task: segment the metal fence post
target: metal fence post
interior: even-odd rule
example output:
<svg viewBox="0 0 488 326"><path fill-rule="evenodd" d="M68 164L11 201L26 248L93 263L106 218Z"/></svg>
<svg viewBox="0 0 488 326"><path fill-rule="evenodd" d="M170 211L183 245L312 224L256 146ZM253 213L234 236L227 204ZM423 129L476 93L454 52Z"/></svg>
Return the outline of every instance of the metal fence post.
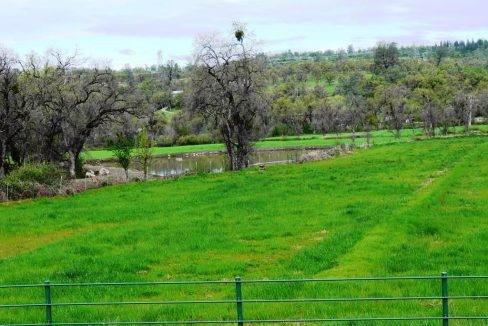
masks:
<svg viewBox="0 0 488 326"><path fill-rule="evenodd" d="M448 326L449 324L448 299L448 276L447 272L443 272L442 274L441 272L441 280L442 300L442 304L443 322L443 326Z"/></svg>
<svg viewBox="0 0 488 326"><path fill-rule="evenodd" d="M237 319L237 325L239 326L243 326L244 324L243 310L242 293L241 285L242 285L240 276L235 278L236 295L236 299Z"/></svg>
<svg viewBox="0 0 488 326"><path fill-rule="evenodd" d="M52 324L52 310L51 291L51 287L50 283L47 279L44 283L45 301L45 307L46 321L46 325L51 326Z"/></svg>

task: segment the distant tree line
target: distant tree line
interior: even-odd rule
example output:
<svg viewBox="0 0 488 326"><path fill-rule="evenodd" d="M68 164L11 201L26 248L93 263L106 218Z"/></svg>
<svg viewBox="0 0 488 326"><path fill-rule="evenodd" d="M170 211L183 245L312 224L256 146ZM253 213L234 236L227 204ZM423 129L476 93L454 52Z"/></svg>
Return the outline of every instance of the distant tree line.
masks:
<svg viewBox="0 0 488 326"><path fill-rule="evenodd" d="M371 59L359 58L346 58L333 60L292 62L278 65L272 65L267 71L270 87L271 104L269 111L271 115L269 130L271 135L280 135L319 132L333 132L367 130L385 128L392 129L399 138L404 127L423 127L428 134L433 136L440 126L445 134L453 125L464 125L467 132L476 115L486 117L487 111L488 85L488 61L482 60L476 55L461 58L453 57L452 53L441 51L439 46L427 60L414 57L402 58L395 43L377 45Z"/></svg>
<svg viewBox="0 0 488 326"><path fill-rule="evenodd" d="M29 162L50 162L64 164L71 177L79 176L82 161L80 154L88 147L102 147L121 136L132 137L143 129L152 144L163 146L217 142L225 143L231 169L240 169L248 164L253 141L266 136L351 132L353 136L358 132L389 128L399 138L403 129L409 127L421 127L432 137L439 131L447 133L452 126L461 125L468 131L475 118L488 116L488 41L446 42L433 46L399 47L393 43L382 43L370 50L356 50L351 46L342 51L311 52L295 54L290 52L275 56L260 55L243 29L237 28L231 38L202 38L197 43L195 63L182 67L171 61L147 68L126 68L116 71L106 67L87 67L78 55L68 56L54 51L44 56L33 55L20 59L7 50L0 50L0 178L16 167Z"/></svg>
<svg viewBox="0 0 488 326"><path fill-rule="evenodd" d="M270 64L277 64L289 62L304 61L311 61L332 60L344 58L373 58L376 48L355 49L353 45L350 45L345 49L318 51L307 51L303 52L293 51L289 51L278 54L267 56L267 59ZM440 48L449 48L451 56L460 57L473 54L473 52L482 52L488 49L488 40L482 39L477 40L455 41L444 41L434 45L410 46L406 46L398 47L398 51L401 58L427 58L432 57L435 52Z"/></svg>

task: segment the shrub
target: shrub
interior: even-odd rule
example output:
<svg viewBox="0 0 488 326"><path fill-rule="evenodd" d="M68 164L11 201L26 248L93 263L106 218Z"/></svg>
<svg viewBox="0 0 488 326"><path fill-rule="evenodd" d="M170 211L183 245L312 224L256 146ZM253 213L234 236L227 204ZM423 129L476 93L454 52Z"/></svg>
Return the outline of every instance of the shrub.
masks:
<svg viewBox="0 0 488 326"><path fill-rule="evenodd" d="M172 137L166 136L159 136L156 140L156 145L159 147L169 147L174 145L174 141Z"/></svg>
<svg viewBox="0 0 488 326"><path fill-rule="evenodd" d="M125 170L126 180L129 180L129 174L128 170L132 159L133 153L132 154L135 144L135 139L132 137L124 136L123 134L119 134L116 139L116 140L111 143L110 146L115 157L116 157L119 164Z"/></svg>
<svg viewBox="0 0 488 326"><path fill-rule="evenodd" d="M9 173L6 177L0 180L0 198L6 200L13 200L27 198L32 198L40 196L53 195L57 194L63 183L63 175L59 169L55 166L50 164L25 164Z"/></svg>
<svg viewBox="0 0 488 326"><path fill-rule="evenodd" d="M6 176L5 180L15 181L14 180L29 182L35 182L41 184L47 185L51 185L58 184L62 176L62 174L59 169L55 166L51 164L25 164L14 170Z"/></svg>
<svg viewBox="0 0 488 326"><path fill-rule="evenodd" d="M142 129L139 133L136 138L136 150L137 158L142 167L144 174L144 179L147 179L148 169L149 163L153 156L152 150L153 142L150 138L147 129Z"/></svg>
<svg viewBox="0 0 488 326"><path fill-rule="evenodd" d="M290 126L287 124L282 123L278 123L273 129L272 127L271 136L275 137L278 136L291 136L296 135L296 131Z"/></svg>
<svg viewBox="0 0 488 326"><path fill-rule="evenodd" d="M211 135L209 134L200 134L198 135L188 135L179 137L176 141L176 144L181 146L182 145L192 145L207 144L211 144L215 142Z"/></svg>
<svg viewBox="0 0 488 326"><path fill-rule="evenodd" d="M161 136L156 139L156 146L161 147L168 147L176 145L180 146L189 145L211 144L216 143L215 138L210 134L192 134L188 135L184 135L179 137L175 140L174 138L167 136Z"/></svg>

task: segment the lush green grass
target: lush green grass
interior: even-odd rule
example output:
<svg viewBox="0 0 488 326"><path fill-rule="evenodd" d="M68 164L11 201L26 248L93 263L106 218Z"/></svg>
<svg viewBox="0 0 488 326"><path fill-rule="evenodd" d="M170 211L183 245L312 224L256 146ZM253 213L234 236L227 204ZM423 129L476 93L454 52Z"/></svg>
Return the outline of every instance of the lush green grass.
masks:
<svg viewBox="0 0 488 326"><path fill-rule="evenodd" d="M332 146L340 144L344 144L352 142L350 133L342 133L338 135L334 134L329 134L325 136L316 134L310 135L294 136L272 137L260 141L255 144L256 148L263 149L306 147ZM170 155L197 152L218 151L224 150L223 144L204 144L202 145L172 146L173 147L155 147L153 151L155 155ZM407 129L402 131L402 135L400 139L395 138L394 134L390 131L386 130L374 131L371 133L373 145L411 141L413 137L422 136L422 130L418 129ZM83 153L86 160L101 160L113 158L113 153L109 150L90 150ZM366 143L365 133L358 133L358 137L355 140L356 144L362 144ZM488 125L473 126L473 130L488 133ZM463 127L456 127L456 132L460 133Z"/></svg>
<svg viewBox="0 0 488 326"><path fill-rule="evenodd" d="M488 274L488 140L483 137L463 137L381 145L331 160L304 164L272 166L263 172L253 169L232 173L190 176L175 180L131 184L92 190L72 197L36 200L0 206L0 283L38 283L45 279L57 282L212 279L230 279L239 274L243 279L400 275L438 275L443 270L453 275ZM439 300L426 301L389 302L279 304L244 304L246 318L338 317L345 316L440 316ZM440 289L439 281L371 282L268 285L244 284L244 298L267 298L375 296L438 296ZM235 306L222 304L188 306L54 307L54 317L57 322L195 319L235 319ZM54 289L54 302L80 301L234 299L233 285L117 287ZM0 324L14 321L42 322L43 309L0 309ZM0 303L43 301L43 291L39 289L0 290ZM455 300L451 304L451 314L456 315L487 315L488 301ZM450 295L487 295L488 282L451 280Z"/></svg>
<svg viewBox="0 0 488 326"><path fill-rule="evenodd" d="M318 85L324 88L325 88L326 91L328 95L333 95L335 90L336 84L335 82L329 83L324 79L309 78L305 83L306 88L311 91Z"/></svg>
<svg viewBox="0 0 488 326"><path fill-rule="evenodd" d="M154 147L152 152L156 155L170 155L186 153L199 152L216 151L220 151L224 149L223 144L204 144L200 145L188 145L182 146L160 147ZM113 152L109 150L92 150L83 152L83 157L88 160L99 160L110 159L114 157Z"/></svg>

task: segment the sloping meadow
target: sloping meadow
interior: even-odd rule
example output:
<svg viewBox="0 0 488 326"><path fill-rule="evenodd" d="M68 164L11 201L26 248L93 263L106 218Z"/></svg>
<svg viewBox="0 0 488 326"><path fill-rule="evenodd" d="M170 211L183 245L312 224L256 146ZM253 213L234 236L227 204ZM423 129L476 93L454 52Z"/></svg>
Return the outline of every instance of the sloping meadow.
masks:
<svg viewBox="0 0 488 326"><path fill-rule="evenodd" d="M0 206L0 284L42 283L46 278L55 283L191 280L233 280L236 275L244 279L282 279L370 276L440 275L443 270L452 275L488 275L488 215L488 140L483 137L467 137L394 144L358 150L354 154L325 161L267 167L265 171L250 169L239 172L191 176L173 180L136 183L93 190L71 197L38 200ZM439 279L364 282L304 283L242 283L243 299L342 298L357 297L440 296ZM329 318L400 316L440 316L440 299L427 300L389 301L273 303L244 303L245 319ZM234 283L180 285L74 286L53 287L52 302L127 302L212 300L235 301ZM235 304L224 302L219 304L72 306L53 306L54 322L86 322L236 319ZM44 323L44 307L0 308L0 323ZM44 302L44 288L0 288L0 304ZM450 295L488 295L488 281L452 279L449 284ZM452 315L487 315L488 307L486 300L456 300L451 303ZM440 321L424 321L425 325Z"/></svg>

